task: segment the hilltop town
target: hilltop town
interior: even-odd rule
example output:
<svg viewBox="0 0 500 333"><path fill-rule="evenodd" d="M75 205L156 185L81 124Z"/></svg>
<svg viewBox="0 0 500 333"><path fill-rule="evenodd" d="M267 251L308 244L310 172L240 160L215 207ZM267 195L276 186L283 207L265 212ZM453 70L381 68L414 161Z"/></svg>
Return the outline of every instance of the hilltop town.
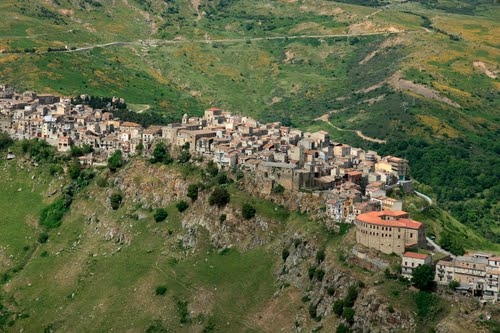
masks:
<svg viewBox="0 0 500 333"><path fill-rule="evenodd" d="M381 156L374 151L368 151L331 140L327 131L308 132L285 126L278 122L263 124L250 117L236 115L218 108L208 108L202 117L190 117L185 113L180 123L144 128L138 123L121 120L113 115L113 108L95 109L84 103L78 105L74 99L49 95L40 95L33 92L18 93L8 86L0 86L0 131L7 132L14 139L43 139L62 153L70 151L72 146L88 146L92 152L78 159L83 166L106 165L108 158L119 149L126 158L136 155L150 156L158 143L163 143L174 152L184 150L205 161L213 161L220 169L233 170L237 169L252 174L261 186L260 192L269 194L278 191L299 191L306 190L321 191L325 197L326 216L337 223L353 223L356 227L356 240L359 246L389 254L395 253L401 256L402 277L411 278L414 268L425 264L432 265L431 250L445 255L445 260L438 261L435 279L436 283L447 285L454 280L458 282L458 289L494 301L500 300L499 284L500 270L500 259L491 255L479 254L456 257L440 248L426 236L424 224L409 218L409 214L403 211L403 201L386 196L387 191L395 187L400 187L407 193L413 192L412 182L409 176L409 161L403 158L392 156ZM88 96L80 95L79 101L87 101ZM113 101L124 102L114 97Z"/></svg>

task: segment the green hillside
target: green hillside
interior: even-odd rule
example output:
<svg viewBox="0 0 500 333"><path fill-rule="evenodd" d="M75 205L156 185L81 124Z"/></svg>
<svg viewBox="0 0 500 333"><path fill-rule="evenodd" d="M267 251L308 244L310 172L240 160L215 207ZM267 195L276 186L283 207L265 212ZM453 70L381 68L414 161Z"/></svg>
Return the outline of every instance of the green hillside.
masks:
<svg viewBox="0 0 500 333"><path fill-rule="evenodd" d="M23 1L5 0L0 5L4 18L0 24L0 79L19 88L70 95L85 93L95 95L124 97L136 110L150 106L147 112L166 114L172 120L184 113L200 114L205 107L218 106L234 112L256 116L263 121L277 120L303 128L329 130L334 138L358 146L408 158L411 163L411 175L421 182L432 186L438 203L456 218L493 242L500 242L499 202L500 192L500 120L499 45L500 26L497 21L500 11L499 3L488 1L321 1L279 1L253 2L233 0L210 1L150 0L134 1L84 0ZM374 143L356 136L355 129L371 138L385 140L386 144ZM315 119L322 116L336 126L349 131L340 131L326 123Z"/></svg>

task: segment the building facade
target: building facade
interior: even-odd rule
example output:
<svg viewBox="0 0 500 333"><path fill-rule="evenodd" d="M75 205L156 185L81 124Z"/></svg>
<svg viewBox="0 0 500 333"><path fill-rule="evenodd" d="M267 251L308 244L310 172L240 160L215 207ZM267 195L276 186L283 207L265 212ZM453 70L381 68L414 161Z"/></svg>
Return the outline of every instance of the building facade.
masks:
<svg viewBox="0 0 500 333"><path fill-rule="evenodd" d="M425 247L426 243L425 236L425 226L420 222L409 219L409 213L402 211L390 211L385 210L377 212L377 211L361 214L357 217L355 222L356 228L356 241L364 246L375 249L387 254L393 253L402 254L406 252L406 249L414 247Z"/></svg>

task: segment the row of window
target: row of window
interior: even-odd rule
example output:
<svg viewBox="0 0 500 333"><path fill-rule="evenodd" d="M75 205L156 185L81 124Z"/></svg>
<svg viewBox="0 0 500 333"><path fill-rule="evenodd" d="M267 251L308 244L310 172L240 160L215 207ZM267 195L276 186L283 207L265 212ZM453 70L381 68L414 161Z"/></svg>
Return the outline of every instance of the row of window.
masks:
<svg viewBox="0 0 500 333"><path fill-rule="evenodd" d="M377 232L369 232L366 230L360 230L358 231L364 234L367 234L371 236L379 236L379 233ZM380 236L386 238L384 237L391 238L392 238L392 234L390 234L380 233ZM397 235L397 238L400 239L401 237L401 235ZM410 237L412 237L412 234L410 234Z"/></svg>

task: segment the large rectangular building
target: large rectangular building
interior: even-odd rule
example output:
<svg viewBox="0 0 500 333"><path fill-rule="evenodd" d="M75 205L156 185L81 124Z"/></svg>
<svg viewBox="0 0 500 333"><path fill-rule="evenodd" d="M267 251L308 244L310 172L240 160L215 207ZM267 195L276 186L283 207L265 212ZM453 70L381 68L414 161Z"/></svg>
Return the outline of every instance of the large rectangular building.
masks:
<svg viewBox="0 0 500 333"><path fill-rule="evenodd" d="M361 244L370 248L373 248L387 254L393 253L402 254L409 248L416 247L422 248L426 246L425 231L425 226L420 222L410 219L408 213L403 211L392 211L385 210L377 212L377 211L361 214L357 217L355 222L356 228L356 241Z"/></svg>

